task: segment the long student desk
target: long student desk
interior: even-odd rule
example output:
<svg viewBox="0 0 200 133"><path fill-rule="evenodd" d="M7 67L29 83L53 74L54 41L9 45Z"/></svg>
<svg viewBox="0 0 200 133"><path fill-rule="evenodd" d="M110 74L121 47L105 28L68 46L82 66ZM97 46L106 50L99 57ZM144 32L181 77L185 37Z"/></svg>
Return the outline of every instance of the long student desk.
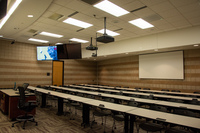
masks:
<svg viewBox="0 0 200 133"><path fill-rule="evenodd" d="M9 116L7 117L12 120L16 118L20 115L24 115L25 114L24 111L20 110L17 106L18 106L19 97L19 93L17 94L15 93L20 91L16 91L12 89L1 89L0 92L0 98L1 102L0 107L1 111L5 114ZM36 100L35 94L33 93L29 93L25 95L28 96L26 100ZM35 115L36 111L35 109L30 113L33 115Z"/></svg>
<svg viewBox="0 0 200 133"><path fill-rule="evenodd" d="M88 91L76 89L64 87L51 86L49 87L54 88L62 90L74 92L79 93L87 94L97 96L103 97L107 97L121 100L130 101L134 100L135 101L139 103L152 104L158 105L165 106L173 108L181 108L191 110L200 111L200 105L195 105L182 103L172 102L165 101L159 100L155 100L140 98L133 97L120 95L111 94L95 92L91 91Z"/></svg>
<svg viewBox="0 0 200 133"><path fill-rule="evenodd" d="M126 95L134 95L147 96L151 96L151 95L156 98L163 99L177 99L186 101L190 101L194 99L198 99L196 100L200 101L200 98L187 97L179 96L170 95L154 94L145 93L135 92L129 91L125 91L119 90L121 91L117 90L105 89L99 88L89 87L85 87L73 85L69 85L72 87L81 88L87 89L86 88L88 89L100 91L115 93L122 93Z"/></svg>
<svg viewBox="0 0 200 133"><path fill-rule="evenodd" d="M52 95L58 97L58 101L59 107L58 105L58 110L61 114L63 111L63 99L69 99L75 101L77 101L83 103L83 108L82 115L83 121L82 119L82 124L89 124L90 120L89 118L90 108L88 107L93 106L101 107L103 108L117 111L125 113L125 119L124 123L125 133L133 133L134 122L135 116L141 116L147 118L149 118L155 120L159 120L163 121L167 123L171 123L180 125L193 128L200 130L200 125L199 127L200 119L198 118L190 117L173 114L156 111L146 109L135 107L129 106L113 103L87 98L82 97L78 96L71 95L59 92L48 90L47 90L40 88L29 86L28 89L42 93L42 100L43 100L42 104L45 104L43 99L46 98L45 95ZM46 105L41 105L44 106ZM102 105L104 106L99 106ZM130 117L130 122L129 120Z"/></svg>
<svg viewBox="0 0 200 133"><path fill-rule="evenodd" d="M200 96L200 94L191 93L179 92L171 92L167 91L153 90L136 89L132 88L115 87L107 86L92 85L86 84L81 84L84 86L96 87L101 88L114 89L128 91L135 91L148 93L163 94L173 95L182 96L191 97L195 97L199 98Z"/></svg>

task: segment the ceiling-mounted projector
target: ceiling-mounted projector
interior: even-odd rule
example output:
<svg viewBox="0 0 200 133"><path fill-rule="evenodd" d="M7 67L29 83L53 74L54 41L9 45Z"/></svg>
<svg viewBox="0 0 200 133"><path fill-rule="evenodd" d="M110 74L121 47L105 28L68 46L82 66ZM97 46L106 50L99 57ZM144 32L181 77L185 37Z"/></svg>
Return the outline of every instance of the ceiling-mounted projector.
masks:
<svg viewBox="0 0 200 133"><path fill-rule="evenodd" d="M102 34L104 35L99 37L95 40L98 42L106 43L113 42L114 42L114 38L113 37L106 34Z"/></svg>
<svg viewBox="0 0 200 133"><path fill-rule="evenodd" d="M92 43L92 36L91 39L91 44L85 48L87 49L85 50L98 50L98 47L97 46L93 46Z"/></svg>
<svg viewBox="0 0 200 133"><path fill-rule="evenodd" d="M103 36L101 36L97 38L96 39L97 42L107 43L112 42L114 42L114 38L113 37L106 34L106 17L104 17L104 32Z"/></svg>

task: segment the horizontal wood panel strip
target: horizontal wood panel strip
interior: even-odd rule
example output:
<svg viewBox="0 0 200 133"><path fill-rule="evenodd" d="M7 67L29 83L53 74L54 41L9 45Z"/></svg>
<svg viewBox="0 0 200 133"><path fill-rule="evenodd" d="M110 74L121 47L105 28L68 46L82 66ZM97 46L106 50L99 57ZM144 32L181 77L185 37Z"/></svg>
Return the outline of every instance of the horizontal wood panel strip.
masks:
<svg viewBox="0 0 200 133"><path fill-rule="evenodd" d="M184 60L187 61L200 61L200 57L185 57Z"/></svg>
<svg viewBox="0 0 200 133"><path fill-rule="evenodd" d="M71 69L67 68L69 69L65 68L64 67L64 71L76 71L74 72L79 71L95 71L96 73L96 68L89 68L91 69L85 68L69 68Z"/></svg>
<svg viewBox="0 0 200 133"><path fill-rule="evenodd" d="M52 68L48 67L41 67L37 66L37 67L23 66L14 66L4 65L0 65L0 68L15 69L39 69L52 70Z"/></svg>
<svg viewBox="0 0 200 133"><path fill-rule="evenodd" d="M98 63L98 67L103 67L114 66L118 66L131 65L137 65L140 63L137 61L132 61L130 62L125 62L115 63L111 63L107 64L109 63L105 64L101 64L101 63L102 62Z"/></svg>
<svg viewBox="0 0 200 133"><path fill-rule="evenodd" d="M36 76L46 75L46 71L45 73L37 72L0 72L0 75L14 75L12 76L19 75L38 75ZM51 73L50 72L50 74L51 74Z"/></svg>
<svg viewBox="0 0 200 133"><path fill-rule="evenodd" d="M96 78L86 78L82 77L84 78L76 77L72 78L68 77L69 78L65 78L64 81L71 80L78 80L76 81L81 80L96 80Z"/></svg>
<svg viewBox="0 0 200 133"><path fill-rule="evenodd" d="M106 77L110 76L110 77L114 76L123 78L124 77L130 77L131 78L139 76L138 75L138 73L130 73L132 72L128 73L124 74L126 73L99 73L98 75L102 77Z"/></svg>
<svg viewBox="0 0 200 133"><path fill-rule="evenodd" d="M185 67L184 65L185 69L200 69L200 65L185 65Z"/></svg>
<svg viewBox="0 0 200 133"><path fill-rule="evenodd" d="M200 73L185 73L185 77L191 77L195 78L196 77L200 77Z"/></svg>
<svg viewBox="0 0 200 133"><path fill-rule="evenodd" d="M137 67L131 67L129 68L99 68L98 71L103 71L101 70L108 71L122 71L135 70L139 70L139 68Z"/></svg>
<svg viewBox="0 0 200 133"><path fill-rule="evenodd" d="M23 78L0 78L0 82L3 81L15 81L13 82L22 81L48 81L52 79L48 78L25 78L21 77Z"/></svg>
<svg viewBox="0 0 200 133"><path fill-rule="evenodd" d="M0 62L4 63L2 62L7 62L16 63L14 62L18 63L22 63L35 64L41 64L52 65L52 61L34 61L26 60L12 59L8 59L0 58Z"/></svg>

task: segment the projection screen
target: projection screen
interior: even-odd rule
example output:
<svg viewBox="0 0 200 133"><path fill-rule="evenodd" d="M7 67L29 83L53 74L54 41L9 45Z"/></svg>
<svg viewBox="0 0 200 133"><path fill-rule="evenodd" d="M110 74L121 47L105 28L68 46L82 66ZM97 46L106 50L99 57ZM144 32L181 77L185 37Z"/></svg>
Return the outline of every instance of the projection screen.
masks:
<svg viewBox="0 0 200 133"><path fill-rule="evenodd" d="M184 79L184 68L183 55L183 51L173 51L175 52L170 52L151 54L139 55L139 78L150 79Z"/></svg>

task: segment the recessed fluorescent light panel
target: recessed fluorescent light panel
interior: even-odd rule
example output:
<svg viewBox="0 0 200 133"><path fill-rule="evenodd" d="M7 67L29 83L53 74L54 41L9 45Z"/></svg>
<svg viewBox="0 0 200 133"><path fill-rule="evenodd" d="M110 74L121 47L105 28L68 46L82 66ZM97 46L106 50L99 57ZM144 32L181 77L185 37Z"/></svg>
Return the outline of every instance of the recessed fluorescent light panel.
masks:
<svg viewBox="0 0 200 133"><path fill-rule="evenodd" d="M62 43L57 43L54 45L60 45L64 43Z"/></svg>
<svg viewBox="0 0 200 133"><path fill-rule="evenodd" d="M85 43L90 42L85 40L74 38L73 38L69 40L77 42Z"/></svg>
<svg viewBox="0 0 200 133"><path fill-rule="evenodd" d="M111 36L116 36L121 34L114 32L107 29L106 30L106 34L110 35ZM100 30L96 32L100 33L104 34L104 29Z"/></svg>
<svg viewBox="0 0 200 133"><path fill-rule="evenodd" d="M32 15L27 15L27 17L32 18L34 16Z"/></svg>
<svg viewBox="0 0 200 133"><path fill-rule="evenodd" d="M63 35L56 34L47 32L41 32L40 35L43 35L52 37L59 38L63 37Z"/></svg>
<svg viewBox="0 0 200 133"><path fill-rule="evenodd" d="M106 12L115 16L117 17L130 13L128 11L122 8L107 0L105 0L93 6L95 7Z"/></svg>
<svg viewBox="0 0 200 133"><path fill-rule="evenodd" d="M6 15L2 20L0 24L0 30L6 22L13 13L15 10L19 5L22 1L23 0L16 0L16 1L10 9Z"/></svg>
<svg viewBox="0 0 200 133"><path fill-rule="evenodd" d="M48 43L49 41L37 39L31 38L27 40L32 41L44 43Z"/></svg>
<svg viewBox="0 0 200 133"><path fill-rule="evenodd" d="M87 28L93 26L93 25L79 20L73 18L69 18L65 20L62 22L66 23L77 26L83 28Z"/></svg>
<svg viewBox="0 0 200 133"><path fill-rule="evenodd" d="M140 18L138 19L136 19L128 22L142 29L144 29L154 27L153 25L144 20Z"/></svg>

